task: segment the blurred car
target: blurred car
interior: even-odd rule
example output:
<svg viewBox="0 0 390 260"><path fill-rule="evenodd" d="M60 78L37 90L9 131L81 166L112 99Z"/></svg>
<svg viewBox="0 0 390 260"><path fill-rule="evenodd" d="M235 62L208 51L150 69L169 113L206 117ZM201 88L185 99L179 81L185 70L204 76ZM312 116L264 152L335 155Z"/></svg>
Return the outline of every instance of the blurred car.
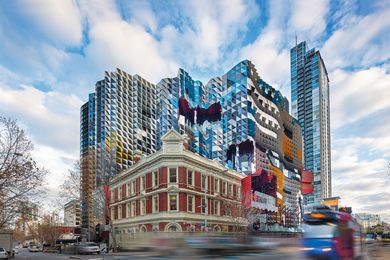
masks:
<svg viewBox="0 0 390 260"><path fill-rule="evenodd" d="M390 234L383 234L382 237L382 242L390 242Z"/></svg>
<svg viewBox="0 0 390 260"><path fill-rule="evenodd" d="M77 247L77 252L80 254L90 254L95 253L100 254L101 252L99 247L96 243L92 242L81 242Z"/></svg>
<svg viewBox="0 0 390 260"><path fill-rule="evenodd" d="M376 240L376 235L372 233L367 233L365 237L364 238L365 243L374 243Z"/></svg>
<svg viewBox="0 0 390 260"><path fill-rule="evenodd" d="M40 247L37 245L30 245L28 248L29 252L38 252L42 251Z"/></svg>
<svg viewBox="0 0 390 260"><path fill-rule="evenodd" d="M0 247L0 259L8 259L8 254L6 250L4 248Z"/></svg>
<svg viewBox="0 0 390 260"><path fill-rule="evenodd" d="M17 246L16 245L13 249L13 254L15 254L13 255L18 254L19 247Z"/></svg>

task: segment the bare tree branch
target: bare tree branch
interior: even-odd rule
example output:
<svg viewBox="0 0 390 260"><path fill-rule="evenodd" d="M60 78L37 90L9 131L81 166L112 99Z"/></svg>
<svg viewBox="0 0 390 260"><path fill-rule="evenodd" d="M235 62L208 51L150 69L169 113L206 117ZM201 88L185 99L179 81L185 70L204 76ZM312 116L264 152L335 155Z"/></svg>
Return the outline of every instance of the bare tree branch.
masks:
<svg viewBox="0 0 390 260"><path fill-rule="evenodd" d="M41 187L47 172L46 170L37 166L36 162L32 159L31 154L33 150L33 145L30 139L28 138L23 129L20 128L15 120L0 116L0 229L10 225L18 213L20 203L36 198L41 191Z"/></svg>
<svg viewBox="0 0 390 260"><path fill-rule="evenodd" d="M69 169L64 178L64 180L60 187L60 192L59 194L61 199L66 201L61 202L65 203L73 199L80 200L81 190L81 167L80 162L78 159L74 164L72 169Z"/></svg>

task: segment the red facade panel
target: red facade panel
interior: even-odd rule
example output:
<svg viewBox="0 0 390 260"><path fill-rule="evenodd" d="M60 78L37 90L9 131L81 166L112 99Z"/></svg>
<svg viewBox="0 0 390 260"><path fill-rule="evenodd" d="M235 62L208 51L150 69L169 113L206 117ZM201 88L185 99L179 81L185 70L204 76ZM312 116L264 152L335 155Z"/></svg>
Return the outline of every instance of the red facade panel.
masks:
<svg viewBox="0 0 390 260"><path fill-rule="evenodd" d="M118 190L117 186L114 190L114 201L117 202L118 202Z"/></svg>
<svg viewBox="0 0 390 260"><path fill-rule="evenodd" d="M179 188L183 188L187 186L186 183L187 183L186 168L184 167L180 167L178 168L179 174L178 172L179 181L178 179L179 184Z"/></svg>
<svg viewBox="0 0 390 260"><path fill-rule="evenodd" d="M165 167L163 167L159 169L159 174L158 172L159 179L159 183L161 188L166 188L167 186L167 168Z"/></svg>
<svg viewBox="0 0 390 260"><path fill-rule="evenodd" d="M313 192L313 174L311 171L303 170L302 173L302 194L304 195L309 194Z"/></svg>
<svg viewBox="0 0 390 260"><path fill-rule="evenodd" d="M122 212L121 212L123 220L125 217L126 219L126 204L122 204L121 207L122 205Z"/></svg>
<svg viewBox="0 0 390 260"><path fill-rule="evenodd" d="M146 182L146 189L147 191L151 190L152 186L152 173L147 173L145 178Z"/></svg>
<svg viewBox="0 0 390 260"><path fill-rule="evenodd" d="M152 196L148 196L146 199L146 214L152 213Z"/></svg>
<svg viewBox="0 0 390 260"><path fill-rule="evenodd" d="M114 206L114 220L117 220L118 218L118 206Z"/></svg>
<svg viewBox="0 0 390 260"><path fill-rule="evenodd" d="M201 213L201 207L200 209L201 203L201 196L197 195L195 197L195 213Z"/></svg>
<svg viewBox="0 0 390 260"><path fill-rule="evenodd" d="M136 178L136 188L135 189L136 193L139 193L140 191L140 178L138 178L140 177Z"/></svg>
<svg viewBox="0 0 390 260"><path fill-rule="evenodd" d="M122 201L125 197L126 199L126 184L123 184L122 187L122 193L121 195Z"/></svg>
<svg viewBox="0 0 390 260"><path fill-rule="evenodd" d="M251 205L251 191L252 187L251 180L251 176L247 176L241 180L242 200L242 205L245 207L250 207Z"/></svg>
<svg viewBox="0 0 390 260"><path fill-rule="evenodd" d="M167 211L167 193L160 193L159 196L159 209L160 213L162 211Z"/></svg>
<svg viewBox="0 0 390 260"><path fill-rule="evenodd" d="M168 223L169 222L160 222L159 225L159 231L164 231L165 227Z"/></svg>
<svg viewBox="0 0 390 260"><path fill-rule="evenodd" d="M195 190L200 191L201 191L201 173L199 172L195 172Z"/></svg>
<svg viewBox="0 0 390 260"><path fill-rule="evenodd" d="M184 192L180 192L179 195L179 211L187 212L187 194Z"/></svg>

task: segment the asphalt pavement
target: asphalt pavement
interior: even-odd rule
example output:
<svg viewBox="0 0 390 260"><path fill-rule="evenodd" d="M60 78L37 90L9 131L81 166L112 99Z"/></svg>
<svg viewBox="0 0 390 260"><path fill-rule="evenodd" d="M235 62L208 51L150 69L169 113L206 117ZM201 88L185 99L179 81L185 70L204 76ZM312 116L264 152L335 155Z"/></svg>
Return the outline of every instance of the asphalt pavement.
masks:
<svg viewBox="0 0 390 260"><path fill-rule="evenodd" d="M155 260L176 259L183 259L183 256L178 255L176 256L157 256L151 252L134 252L132 253L128 252L94 255L75 255L54 253L30 252L25 248L21 248L15 258L15 259L40 260L74 259L85 260L102 260L147 259ZM278 251L272 251L257 253L252 253L220 257L210 256L205 255L201 256L185 256L185 260L196 259L211 259L215 260L224 259L229 260L242 259L246 260L255 259L285 259L298 260L305 259L301 252L298 248L294 248L290 247L277 250ZM372 247L365 247L368 249L363 259L371 260L382 259L390 259L390 247L385 247L379 246L374 248Z"/></svg>

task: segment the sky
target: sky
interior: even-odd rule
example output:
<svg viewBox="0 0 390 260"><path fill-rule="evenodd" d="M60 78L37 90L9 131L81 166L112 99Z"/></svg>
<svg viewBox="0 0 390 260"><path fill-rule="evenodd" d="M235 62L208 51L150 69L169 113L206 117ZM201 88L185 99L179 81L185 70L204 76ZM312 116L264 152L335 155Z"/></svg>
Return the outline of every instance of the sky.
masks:
<svg viewBox="0 0 390 260"><path fill-rule="evenodd" d="M390 1L315 1L241 0L207 1L200 0L156 1L56 0L2 0L0 4L0 114L17 119L35 144L35 160L50 171L46 184L47 194L43 200L53 202L66 172L79 157L79 133L80 107L94 89L95 83L104 77L104 71L112 71L119 68L131 74L137 74L156 84L161 78L176 76L178 68L183 68L194 78L206 83L212 77L222 75L241 60L248 59L254 63L260 76L290 99L290 49L295 45L295 41L306 41L310 48L319 49L326 65L330 80L332 173L333 195L342 197L342 205L352 206L354 212L370 212L390 215L390 173L386 172L385 166L390 157Z"/></svg>

